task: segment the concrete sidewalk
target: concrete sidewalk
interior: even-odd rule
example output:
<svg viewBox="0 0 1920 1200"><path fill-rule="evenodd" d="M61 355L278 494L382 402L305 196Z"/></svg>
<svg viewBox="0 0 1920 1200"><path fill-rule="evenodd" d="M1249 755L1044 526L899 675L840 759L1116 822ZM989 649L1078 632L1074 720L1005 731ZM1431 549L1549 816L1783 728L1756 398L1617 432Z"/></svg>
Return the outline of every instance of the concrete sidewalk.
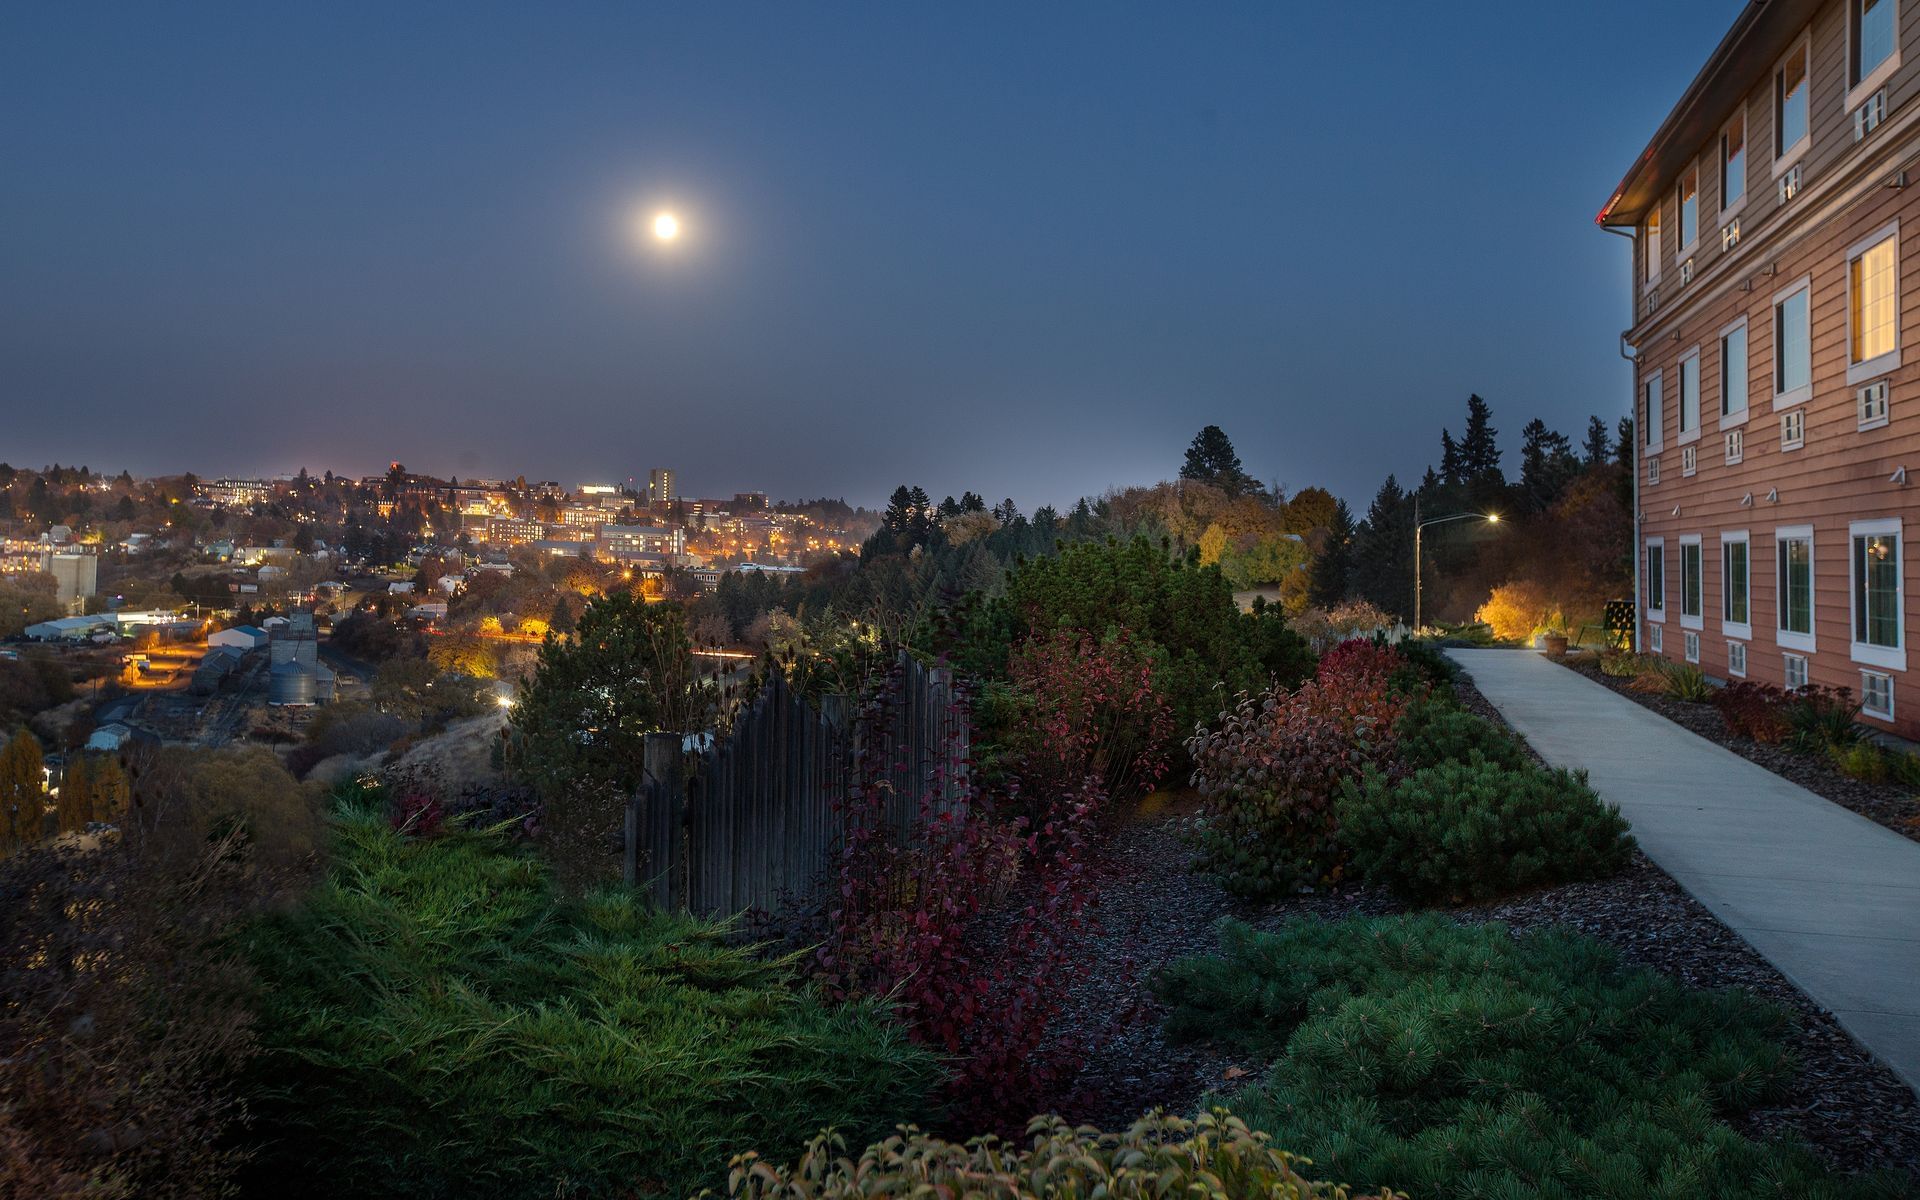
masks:
<svg viewBox="0 0 1920 1200"><path fill-rule="evenodd" d="M1598 795L1619 805L1647 855L1820 1005L1833 1013L1850 1034L1920 1092L1920 845L1808 791L1531 651L1450 650L1484 695L1550 764L1586 770Z"/></svg>

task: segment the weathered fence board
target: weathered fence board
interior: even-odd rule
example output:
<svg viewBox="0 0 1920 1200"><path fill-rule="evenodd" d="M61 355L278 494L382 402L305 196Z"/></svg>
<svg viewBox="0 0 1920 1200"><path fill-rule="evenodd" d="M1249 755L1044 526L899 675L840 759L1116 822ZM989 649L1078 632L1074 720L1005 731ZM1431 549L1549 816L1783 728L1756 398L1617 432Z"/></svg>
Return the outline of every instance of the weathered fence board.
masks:
<svg viewBox="0 0 1920 1200"><path fill-rule="evenodd" d="M890 835L910 838L922 818L921 798L932 796L937 808L959 801L967 785L968 727L950 670L924 667L903 654L888 679L889 692L865 720L855 720L848 696L827 696L817 709L777 675L736 718L730 733L702 750L688 752L681 734L658 734L647 737L644 786L628 803L625 878L659 906L709 916L752 910L770 911L815 899L841 840L840 805L858 772L890 790L885 810Z"/></svg>

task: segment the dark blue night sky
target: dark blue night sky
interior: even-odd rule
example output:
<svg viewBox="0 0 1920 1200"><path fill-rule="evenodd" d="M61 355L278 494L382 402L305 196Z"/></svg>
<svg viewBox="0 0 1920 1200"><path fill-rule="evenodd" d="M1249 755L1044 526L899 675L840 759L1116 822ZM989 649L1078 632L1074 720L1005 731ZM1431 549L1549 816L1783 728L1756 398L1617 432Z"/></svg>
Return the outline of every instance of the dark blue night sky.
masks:
<svg viewBox="0 0 1920 1200"><path fill-rule="evenodd" d="M1200 424L1223 424L1252 472L1292 488L1319 482L1361 504L1388 470L1417 477L1472 390L1489 398L1508 447L1533 414L1578 438L1591 412L1618 419L1632 390L1614 338L1626 319L1625 242L1596 231L1591 217L1742 6L1643 0L1593 5L1482 2L1183 5L10 5L0 21L0 459L162 473L373 472L393 457L433 472L588 480L675 466L687 493L829 494L874 504L900 480L1035 505L1171 475ZM667 253L632 237L633 216L659 205L681 212L689 234Z"/></svg>

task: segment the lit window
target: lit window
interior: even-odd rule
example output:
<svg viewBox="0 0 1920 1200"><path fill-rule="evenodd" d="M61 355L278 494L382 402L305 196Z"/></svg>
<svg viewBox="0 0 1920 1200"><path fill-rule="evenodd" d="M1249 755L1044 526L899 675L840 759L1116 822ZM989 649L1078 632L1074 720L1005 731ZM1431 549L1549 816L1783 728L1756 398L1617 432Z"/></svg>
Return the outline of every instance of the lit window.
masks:
<svg viewBox="0 0 1920 1200"><path fill-rule="evenodd" d="M1789 397L1795 397L1810 390L1811 381L1810 316L1809 288L1803 285L1776 300L1774 307L1775 345L1775 389L1776 403Z"/></svg>
<svg viewBox="0 0 1920 1200"><path fill-rule="evenodd" d="M1723 619L1736 625L1748 625L1750 615L1748 543L1744 538L1723 541Z"/></svg>
<svg viewBox="0 0 1920 1200"><path fill-rule="evenodd" d="M1722 417L1744 414L1748 404L1748 386L1747 327L1743 322L1726 331L1720 338L1721 413Z"/></svg>
<svg viewBox="0 0 1920 1200"><path fill-rule="evenodd" d="M1784 158L1801 146L1808 139L1808 47L1804 43L1787 58L1775 75L1775 137L1774 154L1776 159Z"/></svg>
<svg viewBox="0 0 1920 1200"><path fill-rule="evenodd" d="M1700 360L1697 350L1680 361L1680 394L1679 431L1682 436L1698 431L1700 418Z"/></svg>
<svg viewBox="0 0 1920 1200"><path fill-rule="evenodd" d="M1661 213L1656 206L1648 215L1644 237L1645 247L1645 278L1648 283L1658 281L1661 271Z"/></svg>
<svg viewBox="0 0 1920 1200"><path fill-rule="evenodd" d="M1782 636L1782 644L1790 644L1789 639L1811 639L1813 634L1813 546L1811 530L1798 530L1777 534L1778 592L1778 630Z"/></svg>
<svg viewBox="0 0 1920 1200"><path fill-rule="evenodd" d="M1683 257L1696 245L1698 237L1698 169L1688 171L1682 178L1678 190L1679 234L1680 244L1679 252Z"/></svg>
<svg viewBox="0 0 1920 1200"><path fill-rule="evenodd" d="M1736 115L1720 139L1721 212L1732 211L1744 198L1745 180L1745 144L1744 113Z"/></svg>
<svg viewBox="0 0 1920 1200"><path fill-rule="evenodd" d="M1892 59L1897 42L1896 27L1897 0L1849 0L1849 41L1851 49L1849 69L1849 87L1857 87L1868 81L1875 71Z"/></svg>
<svg viewBox="0 0 1920 1200"><path fill-rule="evenodd" d="M1853 629L1856 646L1898 649L1902 645L1901 591L1898 532L1856 532L1853 537Z"/></svg>
<svg viewBox="0 0 1920 1200"><path fill-rule="evenodd" d="M1849 272L1850 379L1881 373L1899 365L1895 356L1898 352L1898 233L1891 233L1850 257Z"/></svg>

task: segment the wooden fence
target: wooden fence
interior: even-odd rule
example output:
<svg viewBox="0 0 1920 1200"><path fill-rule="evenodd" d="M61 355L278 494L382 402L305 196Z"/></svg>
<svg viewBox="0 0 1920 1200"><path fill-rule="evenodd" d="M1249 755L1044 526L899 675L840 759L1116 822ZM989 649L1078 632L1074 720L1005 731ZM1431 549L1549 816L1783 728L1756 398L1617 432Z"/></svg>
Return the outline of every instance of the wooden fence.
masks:
<svg viewBox="0 0 1920 1200"><path fill-rule="evenodd" d="M891 836L912 837L929 787L941 788L940 804L956 802L967 786L968 729L950 671L925 668L902 654L883 690L858 711L846 695L827 696L817 709L776 674L757 698L739 713L727 735L700 749L678 733L648 735L645 748L645 784L629 802L626 815L625 878L664 908L713 917L751 910L770 912L816 900L843 837L842 803L857 779L888 789L886 820Z"/></svg>

